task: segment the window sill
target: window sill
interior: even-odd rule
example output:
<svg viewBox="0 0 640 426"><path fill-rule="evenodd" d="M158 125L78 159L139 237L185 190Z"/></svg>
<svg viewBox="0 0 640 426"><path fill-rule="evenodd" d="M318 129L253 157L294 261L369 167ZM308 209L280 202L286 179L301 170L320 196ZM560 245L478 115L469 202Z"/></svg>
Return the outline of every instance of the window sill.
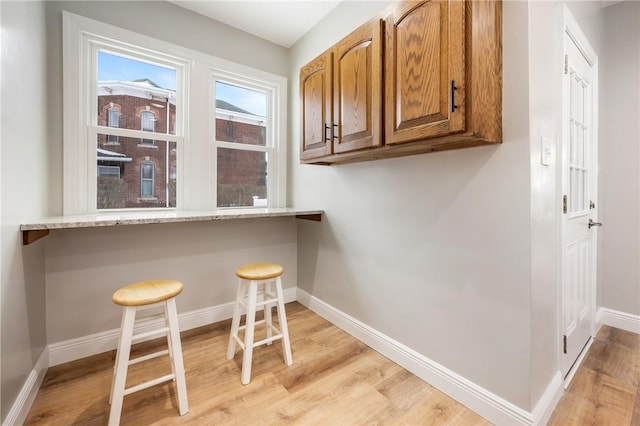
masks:
<svg viewBox="0 0 640 426"><path fill-rule="evenodd" d="M320 210L305 210L293 208L245 208L241 209L222 209L206 211L182 211L176 210L162 211L129 212L107 213L84 215L75 215L51 217L19 225L23 235L23 245L27 245L49 234L50 230L102 227L108 227L126 225L159 224L241 219L251 219L285 217L292 217L320 222L324 211Z"/></svg>
<svg viewBox="0 0 640 426"><path fill-rule="evenodd" d="M138 147L154 149L158 149L158 146L154 144L150 144L141 143L137 144Z"/></svg>

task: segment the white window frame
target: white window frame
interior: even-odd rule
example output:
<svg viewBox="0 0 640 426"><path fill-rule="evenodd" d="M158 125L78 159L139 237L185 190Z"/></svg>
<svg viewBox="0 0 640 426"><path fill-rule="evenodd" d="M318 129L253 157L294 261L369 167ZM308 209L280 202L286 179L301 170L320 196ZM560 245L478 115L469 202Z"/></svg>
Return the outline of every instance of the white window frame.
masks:
<svg viewBox="0 0 640 426"><path fill-rule="evenodd" d="M278 186L278 169L286 167L286 148L278 150L278 141L283 139L281 127L276 124L274 113L279 108L278 85L246 77L240 77L236 74L219 69L212 70L210 82L211 100L210 108L214 111L212 123L212 140L216 153L219 148L260 152L264 152L267 156L267 175L266 179L267 193L267 207L281 205L284 189ZM265 145L253 145L235 142L220 141L216 139L215 119L220 117L215 104L216 99L215 86L217 81L252 90L266 92L266 114L264 118L266 123L266 135ZM214 169L214 183L217 183L217 160L212 165ZM214 185L215 201L217 206L217 185ZM250 208L254 206L246 206L242 208Z"/></svg>
<svg viewBox="0 0 640 426"><path fill-rule="evenodd" d="M287 101L287 78L215 57L94 20L63 11L63 92L64 112L63 173L63 215L108 213L114 210L96 210L97 167L95 150L88 149L87 141L97 140L97 134L111 134L123 137L132 137L177 142L177 210L216 210L217 150L212 142L215 138L215 101L211 84L213 76L223 74L241 81L250 81L257 86L273 88L271 103L273 124L273 158L269 158L273 172L268 183L269 207L284 207L286 203ZM95 57L90 50L101 43L109 47L109 51L118 54L129 52L146 52L151 62L165 64L178 70L178 85L176 93L183 98L177 99L175 135L101 126L97 126L97 118L95 85L89 86L90 79L95 78ZM128 212L142 212L159 208L139 209L124 209ZM162 207L163 211L172 209Z"/></svg>

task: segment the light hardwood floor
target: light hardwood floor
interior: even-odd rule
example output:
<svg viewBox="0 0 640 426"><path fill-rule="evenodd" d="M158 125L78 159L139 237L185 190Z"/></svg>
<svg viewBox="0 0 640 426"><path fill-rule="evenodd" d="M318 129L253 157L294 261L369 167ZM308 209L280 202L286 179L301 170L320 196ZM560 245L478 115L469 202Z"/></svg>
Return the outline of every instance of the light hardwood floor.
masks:
<svg viewBox="0 0 640 426"><path fill-rule="evenodd" d="M607 326L603 326L598 333L583 362L558 405L550 421L551 425L563 426L578 425L613 425L617 426L640 425L640 335Z"/></svg>
<svg viewBox="0 0 640 426"><path fill-rule="evenodd" d="M233 361L227 361L225 355L231 321L224 321L182 333L190 412L181 418L178 414L173 384L163 384L125 397L121 424L126 425L255 425L259 424L334 425L378 424L401 425L490 425L487 421L297 303L289 303L287 312L294 362L289 368L284 365L280 342L255 349L251 384L244 386L240 383L241 354L239 350ZM107 423L114 351L98 355L50 368L26 421L25 425L102 425ZM621 425L638 424L638 363L640 352L637 338L621 334L619 330L603 328L591 350L594 354L603 343L600 352L605 351L610 338L601 336L622 336L611 350L617 354L622 346L622 355L595 354L592 361L586 358L584 366L594 363L600 370L612 369L636 383L634 417L619 415L627 421L615 424L601 403L593 402L594 409L585 417L579 416L586 405L567 394L554 414L553 424L612 424ZM144 365L131 366L127 382L129 387L151 376L169 374L170 368L165 359L155 359ZM620 413L623 409L633 411L634 402L630 398L631 389L624 386L625 398L618 404L618 386L606 400ZM634 362L626 351L627 347L635 357L635 362L628 371L623 363L615 368L602 358ZM152 342L134 346L135 353L152 352L158 343ZM595 380L589 384L591 394L598 394L594 387L600 384ZM585 422L585 419L603 419L598 423ZM580 371L573 383L579 383Z"/></svg>

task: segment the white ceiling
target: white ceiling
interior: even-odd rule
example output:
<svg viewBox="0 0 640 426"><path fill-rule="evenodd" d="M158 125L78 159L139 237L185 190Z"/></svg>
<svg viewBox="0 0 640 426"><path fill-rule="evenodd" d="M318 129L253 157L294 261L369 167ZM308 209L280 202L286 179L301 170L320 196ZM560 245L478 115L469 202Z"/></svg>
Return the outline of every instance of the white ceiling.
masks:
<svg viewBox="0 0 640 426"><path fill-rule="evenodd" d="M285 47L290 47L311 28L334 8L341 0L211 0L168 0L177 5L206 16Z"/></svg>

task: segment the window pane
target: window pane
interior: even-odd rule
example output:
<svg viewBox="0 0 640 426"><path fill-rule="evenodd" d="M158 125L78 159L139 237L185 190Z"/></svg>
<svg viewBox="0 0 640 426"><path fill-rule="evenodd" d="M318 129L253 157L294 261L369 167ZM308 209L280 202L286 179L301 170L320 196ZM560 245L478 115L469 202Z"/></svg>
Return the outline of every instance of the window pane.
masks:
<svg viewBox="0 0 640 426"><path fill-rule="evenodd" d="M118 145L109 144L107 135L99 133L96 146L97 152L97 196L96 203L97 209L140 208L171 208L176 207L177 163L177 149L176 142L156 141L155 149L150 149L139 144L140 138L125 138L121 137Z"/></svg>
<svg viewBox="0 0 640 426"><path fill-rule="evenodd" d="M216 125L216 140L221 141L266 146L266 121L267 97L266 92L249 89L218 81L215 85Z"/></svg>
<svg viewBox="0 0 640 426"><path fill-rule="evenodd" d="M267 154L263 152L249 151L236 149L218 148L217 153L217 203L218 207L235 207L266 206L267 202Z"/></svg>
<svg viewBox="0 0 640 426"><path fill-rule="evenodd" d="M97 87L97 115L98 125L137 130L143 130L169 134L176 134L176 96L177 74L175 69L132 59L99 50L98 54ZM114 110L119 112L114 126L113 115Z"/></svg>

